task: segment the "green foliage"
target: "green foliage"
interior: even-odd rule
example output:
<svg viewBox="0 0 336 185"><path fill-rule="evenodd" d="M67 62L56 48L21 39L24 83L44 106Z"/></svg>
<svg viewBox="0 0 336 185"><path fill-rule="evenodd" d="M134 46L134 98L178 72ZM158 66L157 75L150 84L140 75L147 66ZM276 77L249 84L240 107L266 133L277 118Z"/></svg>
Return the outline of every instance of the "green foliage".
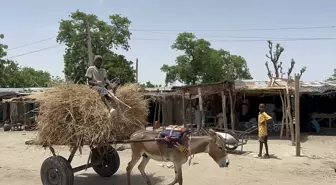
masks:
<svg viewBox="0 0 336 185"><path fill-rule="evenodd" d="M331 81L335 81L336 79L336 68L335 70L334 68L333 73L327 80Z"/></svg>
<svg viewBox="0 0 336 185"><path fill-rule="evenodd" d="M6 55L6 53L7 45L0 43L0 87L3 88L13 88L36 87L47 87L51 85L52 78L48 72L43 71L39 70L35 70L34 68L28 67L20 67L16 61L3 59ZM0 34L0 39L4 38L4 34Z"/></svg>
<svg viewBox="0 0 336 185"><path fill-rule="evenodd" d="M3 44L0 42L0 59L6 56L7 55L6 50L8 47L7 45ZM0 34L0 40L4 38L4 35L2 34Z"/></svg>
<svg viewBox="0 0 336 185"><path fill-rule="evenodd" d="M132 62L126 60L124 56L113 53L111 49L120 49L128 50L130 47L128 43L131 35L129 29L129 25L132 23L127 18L119 15L109 15L109 23L98 19L97 15L83 13L77 10L77 11L71 14L69 20L61 20L60 23L59 31L56 42L63 43L67 46L64 57L64 72L68 79L76 83L85 83L85 72L88 67L87 32L87 26L89 26L92 40L92 44L93 54L103 55L105 69L107 70L107 74L109 78L118 77L124 82L135 82L135 71L132 66Z"/></svg>
<svg viewBox="0 0 336 185"><path fill-rule="evenodd" d="M15 61L9 60L0 60L0 87L3 88L14 88L35 87L47 87L51 85L50 83L52 79L51 75L47 72L40 70L35 70L34 68L28 67L20 67Z"/></svg>
<svg viewBox="0 0 336 185"><path fill-rule="evenodd" d="M218 50L211 48L211 43L203 39L199 39L192 33L185 32L179 34L175 42L172 46L172 50L173 49L184 52L184 54L177 57L176 60L176 64L171 66L165 65L161 66L161 71L165 72L166 76L165 83L168 84L177 81L187 84L206 83L222 81L226 80L245 79L252 79L248 68L245 60L242 56L232 55L229 52L222 49Z"/></svg>
<svg viewBox="0 0 336 185"><path fill-rule="evenodd" d="M149 81L148 81L145 83L141 84L142 87L147 88L154 88L161 87L161 85L157 85L153 84Z"/></svg>

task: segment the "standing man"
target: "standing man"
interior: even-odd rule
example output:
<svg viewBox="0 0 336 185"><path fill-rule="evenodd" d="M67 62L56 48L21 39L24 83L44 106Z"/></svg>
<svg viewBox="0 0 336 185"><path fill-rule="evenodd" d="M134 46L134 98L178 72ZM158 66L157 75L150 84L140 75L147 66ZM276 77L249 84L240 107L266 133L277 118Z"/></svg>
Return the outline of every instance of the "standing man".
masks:
<svg viewBox="0 0 336 185"><path fill-rule="evenodd" d="M267 144L268 138L267 125L267 121L272 119L272 117L268 115L265 111L265 106L264 104L260 104L259 107L259 112L260 110L258 117L258 126L259 144L260 144L258 157L262 157L263 144L265 145L266 153L264 156L265 157L269 157L268 146L268 142Z"/></svg>
<svg viewBox="0 0 336 185"><path fill-rule="evenodd" d="M108 92L107 87L113 89L115 89L120 83L119 84L120 80L116 80L116 82L112 83L107 79L106 70L102 67L103 65L103 59L100 55L96 55L94 58L94 66L90 66L87 70L85 76L87 77L89 86L93 89L97 91L102 98L103 101L109 110L111 116L115 115L117 111L113 108L108 100L109 100Z"/></svg>

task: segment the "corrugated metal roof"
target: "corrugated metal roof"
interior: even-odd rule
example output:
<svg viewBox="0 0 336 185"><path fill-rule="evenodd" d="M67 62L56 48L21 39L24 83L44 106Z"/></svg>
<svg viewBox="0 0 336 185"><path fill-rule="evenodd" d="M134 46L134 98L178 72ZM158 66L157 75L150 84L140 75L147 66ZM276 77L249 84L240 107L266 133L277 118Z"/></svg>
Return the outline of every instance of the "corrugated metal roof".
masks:
<svg viewBox="0 0 336 185"><path fill-rule="evenodd" d="M16 96L19 94L15 92L9 92L11 91L5 92L1 92L0 90L0 98L6 98L12 96Z"/></svg>
<svg viewBox="0 0 336 185"><path fill-rule="evenodd" d="M300 85L300 91L306 92L323 93L329 91L335 91L336 89L336 81L314 81L310 82L301 82Z"/></svg>
<svg viewBox="0 0 336 185"><path fill-rule="evenodd" d="M164 91L172 91L172 88L170 87L156 87L152 88L145 88L145 91L149 92Z"/></svg>
<svg viewBox="0 0 336 185"><path fill-rule="evenodd" d="M13 92L20 93L35 92L40 92L48 88L37 87L33 87L31 88L0 88L0 92Z"/></svg>
<svg viewBox="0 0 336 185"><path fill-rule="evenodd" d="M236 80L235 83L235 87L236 89L257 90L266 90L271 89L275 87L280 87L284 88L287 83L285 83L287 82L282 80L278 80L274 81L279 85L275 85L274 87L269 87L269 85L270 81L260 80ZM313 93L322 93L328 91L332 91L336 90L336 81L310 81L312 82L306 81L301 81L300 84L300 92ZM293 85L292 85L287 88L292 89L294 89Z"/></svg>

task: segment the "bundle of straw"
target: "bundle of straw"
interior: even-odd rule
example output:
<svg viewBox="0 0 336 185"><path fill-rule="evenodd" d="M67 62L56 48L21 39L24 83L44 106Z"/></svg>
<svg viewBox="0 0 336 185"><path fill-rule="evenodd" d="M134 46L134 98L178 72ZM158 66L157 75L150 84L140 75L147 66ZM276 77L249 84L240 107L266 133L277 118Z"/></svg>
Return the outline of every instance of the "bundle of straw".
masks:
<svg viewBox="0 0 336 185"><path fill-rule="evenodd" d="M85 144L94 145L106 145L110 141L123 139L127 139L131 134L143 127L146 122L148 111L147 102L144 98L142 93L138 91L139 86L135 84L129 84L118 88L116 95L119 99L131 107L130 109L117 102L114 103L114 107L118 112L117 116L108 117L109 112L97 92L84 85L74 84L67 84L52 88L42 93L29 96L40 102L39 112L37 125L38 133L37 142L42 145L46 146L59 145L66 145L73 146L79 144L81 141Z"/></svg>

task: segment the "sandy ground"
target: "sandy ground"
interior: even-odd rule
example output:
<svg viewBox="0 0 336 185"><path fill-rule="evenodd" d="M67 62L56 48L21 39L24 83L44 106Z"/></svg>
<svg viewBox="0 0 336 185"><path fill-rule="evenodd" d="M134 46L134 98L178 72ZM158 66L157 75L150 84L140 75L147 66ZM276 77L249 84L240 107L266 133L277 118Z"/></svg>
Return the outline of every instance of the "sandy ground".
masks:
<svg viewBox="0 0 336 185"><path fill-rule="evenodd" d="M336 184L336 174L333 167L336 167L336 137L320 136L310 136L306 142L302 144L302 152L305 157L294 157L295 151L295 147L291 146L289 141L284 141L274 140L270 141L270 152L275 155L270 159L259 159L253 158L258 147L257 141L252 140L244 147L245 153L241 154L230 154L230 167L226 169L220 169L211 158L206 154L198 154L193 160L193 166L184 165L184 185L193 185L228 184L233 185L248 184L255 185L259 184L268 185L304 185L308 184L313 185L329 185ZM34 137L35 132L4 132L0 130L0 185L34 185L41 184L39 172L42 163L44 159L51 155L49 150L44 150L37 146L26 146L23 142ZM105 179L98 176L94 173L92 169L77 173L75 179L75 185L126 185L125 169L131 154L130 150L119 152L121 159L121 167L117 174L110 178ZM162 167L161 163L151 160L146 170L153 183L158 185L170 183L173 179L174 171L166 167ZM75 157L73 166L85 164L89 153L86 147L83 155ZM145 185L145 184L136 167L133 173L133 185ZM68 156L69 152L67 148L59 149L61 155Z"/></svg>

